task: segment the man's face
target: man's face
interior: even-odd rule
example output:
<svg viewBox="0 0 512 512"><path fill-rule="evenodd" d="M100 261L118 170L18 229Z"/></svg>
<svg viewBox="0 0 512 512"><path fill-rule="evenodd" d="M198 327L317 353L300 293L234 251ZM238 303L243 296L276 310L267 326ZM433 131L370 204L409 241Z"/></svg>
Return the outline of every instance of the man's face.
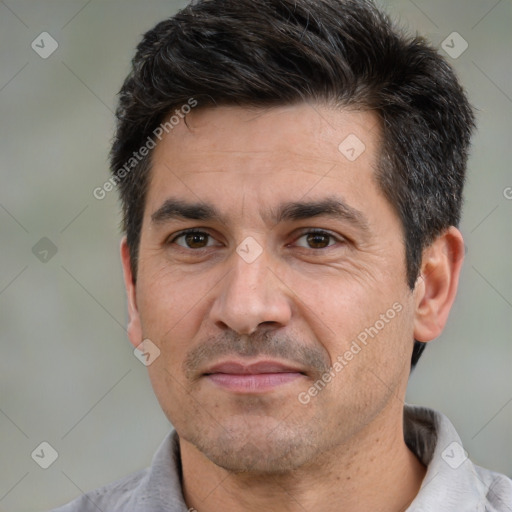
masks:
<svg viewBox="0 0 512 512"><path fill-rule="evenodd" d="M155 150L141 234L139 265L135 289L128 285L132 301L130 337L135 346L147 338L159 348L160 354L148 368L157 399L186 446L194 446L216 464L232 471L284 471L319 461L323 452L347 446L378 428L385 429L398 414L409 373L413 338L414 298L406 283L403 230L396 214L375 183L375 172L378 162L380 126L374 113L333 110L323 106L302 104L254 111L236 106L195 110L160 141Z"/></svg>

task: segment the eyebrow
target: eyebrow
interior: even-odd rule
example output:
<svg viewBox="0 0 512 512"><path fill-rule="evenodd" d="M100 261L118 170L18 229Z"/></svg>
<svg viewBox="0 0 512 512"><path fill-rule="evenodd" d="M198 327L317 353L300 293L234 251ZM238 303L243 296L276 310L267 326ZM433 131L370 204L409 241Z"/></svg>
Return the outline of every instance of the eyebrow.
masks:
<svg viewBox="0 0 512 512"><path fill-rule="evenodd" d="M342 200L333 196L316 201L308 201L290 202L282 204L274 216L276 222L303 220L320 216L324 217L328 217L349 222L363 231L369 231L369 223L363 213L347 204Z"/></svg>
<svg viewBox="0 0 512 512"><path fill-rule="evenodd" d="M340 199L334 196L330 196L323 199L282 203L277 209L269 208L269 213L265 214L264 218L276 224L287 221L297 221L317 217L328 217L348 222L364 232L369 231L369 222L362 212L350 206ZM168 198L151 216L152 223L159 224L178 219L185 220L219 221L224 224L228 223L226 218L222 215L215 206L202 202L193 203L174 198Z"/></svg>
<svg viewBox="0 0 512 512"><path fill-rule="evenodd" d="M206 220L222 220L222 217L214 206L204 203L190 203L182 200L169 198L165 201L160 208L151 215L152 223L159 224L175 219Z"/></svg>

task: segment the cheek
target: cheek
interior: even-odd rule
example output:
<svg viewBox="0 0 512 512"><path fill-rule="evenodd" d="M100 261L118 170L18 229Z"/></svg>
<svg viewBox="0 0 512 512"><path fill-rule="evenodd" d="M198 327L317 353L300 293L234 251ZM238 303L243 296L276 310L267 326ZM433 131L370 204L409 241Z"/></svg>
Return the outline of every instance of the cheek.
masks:
<svg viewBox="0 0 512 512"><path fill-rule="evenodd" d="M365 319L365 325L362 325L360 332L356 336L356 340L361 347L360 368L365 373L367 382L375 386L383 392L386 392L386 388L395 390L397 385L403 382L402 376L409 373L410 365L410 351L413 342L412 331L413 325L408 302L401 297L401 300L385 303L378 308L373 310L371 315Z"/></svg>
<svg viewBox="0 0 512 512"><path fill-rule="evenodd" d="M160 357L147 367L149 376L154 393L162 409L171 423L175 424L186 411L185 410L193 404L187 404L188 394L184 392L186 383L184 382L175 365L168 360L168 354L161 353Z"/></svg>
<svg viewBox="0 0 512 512"><path fill-rule="evenodd" d="M383 291L387 288L383 283L378 284L372 280L365 280L346 275L345 278L335 279L328 279L321 283L312 281L304 284L297 292L297 296L304 305L301 314L308 318L308 322L314 322L322 326L336 349L336 344L341 345L337 348L343 351L345 343L354 339L361 333L361 337L364 341L365 329L370 329L377 321L379 330L384 330L380 315L384 314L385 327L389 332L389 326L398 314L392 307L399 295Z"/></svg>
<svg viewBox="0 0 512 512"><path fill-rule="evenodd" d="M190 273L185 276L166 265L160 265L157 270L140 276L139 285L137 292L137 300L144 334L149 337L153 336L161 341L173 337L184 329L193 330L202 317L201 313L205 304L203 300L212 286L208 280L204 279L197 273Z"/></svg>
<svg viewBox="0 0 512 512"><path fill-rule="evenodd" d="M379 293L371 292L363 287L346 287L345 292L324 302L327 311L319 325L323 332L318 331L316 335L323 343L330 356L333 365L337 362L338 373L344 373L353 382L363 378L367 384L376 379L382 378L384 382L393 381L409 362L413 338L413 330L412 299L402 290L395 290L389 293Z"/></svg>

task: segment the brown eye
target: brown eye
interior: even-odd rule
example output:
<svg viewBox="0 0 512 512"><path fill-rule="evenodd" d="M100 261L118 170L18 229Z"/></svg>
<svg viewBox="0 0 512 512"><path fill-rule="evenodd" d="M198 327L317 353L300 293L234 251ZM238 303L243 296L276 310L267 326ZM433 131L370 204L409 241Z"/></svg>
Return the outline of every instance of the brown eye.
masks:
<svg viewBox="0 0 512 512"><path fill-rule="evenodd" d="M323 249L335 245L336 239L333 235L327 232L323 231L310 231L305 233L297 239L296 245L304 248L313 249Z"/></svg>
<svg viewBox="0 0 512 512"><path fill-rule="evenodd" d="M197 231L186 232L179 235L171 241L182 247L193 249L199 249L207 247L213 245L211 237L208 233Z"/></svg>
<svg viewBox="0 0 512 512"><path fill-rule="evenodd" d="M201 248L206 246L208 241L208 235L201 233L192 233L185 235L185 240L187 244L190 248Z"/></svg>
<svg viewBox="0 0 512 512"><path fill-rule="evenodd" d="M319 248L324 248L329 246L330 239L330 235L318 233L311 233L306 236L308 245L312 248L318 249Z"/></svg>

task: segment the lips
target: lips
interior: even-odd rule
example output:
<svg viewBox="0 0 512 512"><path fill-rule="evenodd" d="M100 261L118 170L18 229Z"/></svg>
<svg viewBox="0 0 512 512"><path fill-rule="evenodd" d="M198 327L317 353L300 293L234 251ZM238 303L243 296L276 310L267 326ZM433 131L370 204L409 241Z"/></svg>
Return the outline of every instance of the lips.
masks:
<svg viewBox="0 0 512 512"><path fill-rule="evenodd" d="M237 362L233 362L226 362L215 365L204 373L209 374L219 373L230 374L240 374L238 375L273 373L283 373L287 372L296 373L302 373L300 369L277 362L273 361L262 361L249 364L244 364Z"/></svg>
<svg viewBox="0 0 512 512"><path fill-rule="evenodd" d="M230 391L240 393L259 393L269 391L300 378L305 376L304 372L300 368L274 361L261 361L249 364L233 361L229 361L217 364L208 369L204 374L207 379L215 385Z"/></svg>

